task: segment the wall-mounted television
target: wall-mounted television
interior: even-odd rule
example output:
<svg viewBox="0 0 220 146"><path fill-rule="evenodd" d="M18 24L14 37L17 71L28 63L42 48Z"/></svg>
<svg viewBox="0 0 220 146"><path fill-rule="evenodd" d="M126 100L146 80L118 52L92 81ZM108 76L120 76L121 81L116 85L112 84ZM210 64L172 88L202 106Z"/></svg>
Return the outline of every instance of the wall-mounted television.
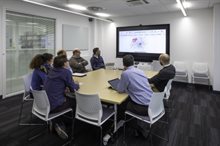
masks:
<svg viewBox="0 0 220 146"><path fill-rule="evenodd" d="M153 60L157 60L159 56L161 53L165 53L169 54L170 50L169 48L170 38L170 25L168 24L162 24L158 25L145 25L133 26L121 27L117 27L116 36L116 41L117 45L116 56L118 58L120 58L127 54L130 54L134 56L135 61L147 62L151 62Z"/></svg>

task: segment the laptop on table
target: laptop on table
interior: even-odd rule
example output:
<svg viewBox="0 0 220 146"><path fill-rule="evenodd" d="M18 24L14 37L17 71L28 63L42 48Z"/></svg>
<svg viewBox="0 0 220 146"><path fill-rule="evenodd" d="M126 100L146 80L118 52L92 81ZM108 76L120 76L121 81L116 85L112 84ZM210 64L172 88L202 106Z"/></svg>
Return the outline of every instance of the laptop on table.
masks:
<svg viewBox="0 0 220 146"><path fill-rule="evenodd" d="M112 90L117 90L117 87L120 80L119 78L114 78L116 79L109 80L108 83L110 84L110 88L114 89Z"/></svg>

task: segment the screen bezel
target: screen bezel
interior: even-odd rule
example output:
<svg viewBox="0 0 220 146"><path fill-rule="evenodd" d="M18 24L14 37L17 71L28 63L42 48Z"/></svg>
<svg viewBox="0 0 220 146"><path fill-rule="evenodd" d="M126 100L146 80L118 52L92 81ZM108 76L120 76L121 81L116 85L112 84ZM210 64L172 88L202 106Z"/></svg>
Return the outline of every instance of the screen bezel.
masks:
<svg viewBox="0 0 220 146"><path fill-rule="evenodd" d="M142 30L152 30L161 29L165 29L166 33L166 54L170 54L170 24L160 24L156 25L147 25L131 26L121 27L117 27L116 36L116 58L121 58L126 55L129 54L133 55L135 61L146 62L152 62L154 60L158 60L158 58L160 54L156 53L139 53L123 52L119 52L119 32L122 31Z"/></svg>

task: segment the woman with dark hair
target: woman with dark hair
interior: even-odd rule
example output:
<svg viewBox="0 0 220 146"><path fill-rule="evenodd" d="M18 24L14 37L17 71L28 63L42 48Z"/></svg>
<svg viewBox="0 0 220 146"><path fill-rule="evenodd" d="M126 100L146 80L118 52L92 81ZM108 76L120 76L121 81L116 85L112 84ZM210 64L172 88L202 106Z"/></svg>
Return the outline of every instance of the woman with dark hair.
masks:
<svg viewBox="0 0 220 146"><path fill-rule="evenodd" d="M34 70L33 73L32 77L31 86L33 90L42 90L43 86L45 80L47 75L45 71L42 67L42 66L44 63L44 59L43 55L39 54L37 54L32 60L29 67Z"/></svg>
<svg viewBox="0 0 220 146"><path fill-rule="evenodd" d="M53 55L49 53L45 53L43 54L44 62L44 63L42 67L44 67L41 69L45 70L43 71L47 73L45 74L48 74L52 68L53 59Z"/></svg>

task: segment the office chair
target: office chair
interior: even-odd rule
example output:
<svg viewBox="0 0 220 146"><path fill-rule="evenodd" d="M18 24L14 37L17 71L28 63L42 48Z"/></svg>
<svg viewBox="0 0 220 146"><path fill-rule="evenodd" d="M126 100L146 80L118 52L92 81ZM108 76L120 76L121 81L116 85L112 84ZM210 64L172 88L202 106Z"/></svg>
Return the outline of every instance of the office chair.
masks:
<svg viewBox="0 0 220 146"><path fill-rule="evenodd" d="M102 127L103 123L104 123L115 114L115 113L114 109L103 107L102 106L98 94L90 94L92 95L83 94L76 92L76 104L77 102L75 118L81 121L100 127L100 146L102 146L103 141L102 140Z"/></svg>
<svg viewBox="0 0 220 146"><path fill-rule="evenodd" d="M174 80L177 81L183 81L188 82L188 73L186 67L185 62L179 61L174 61L174 65L176 70L176 72Z"/></svg>
<svg viewBox="0 0 220 146"><path fill-rule="evenodd" d="M203 81L207 81L206 84L210 85L210 80L209 73L208 64L206 63L201 63L195 62L194 64L193 62L192 69L192 82L193 84L198 83L202 83L202 84L206 83Z"/></svg>
<svg viewBox="0 0 220 146"><path fill-rule="evenodd" d="M50 121L69 112L71 112L71 119L72 125L71 136L71 140L67 142L70 143L72 141L73 137L73 118L74 120L73 110L70 108L68 108L62 111L55 113L50 114L50 105L48 97L45 90L39 90L41 91L33 90L32 91L32 92L34 99L32 110L32 114L39 118L40 119L46 122L47 127L49 122ZM40 133L30 138L29 139L30 141L42 134L43 133ZM32 120L32 115L31 117L31 122Z"/></svg>
<svg viewBox="0 0 220 146"><path fill-rule="evenodd" d="M115 69L114 65L115 67L115 63L113 62L109 62L105 64L106 69L112 70Z"/></svg>
<svg viewBox="0 0 220 146"><path fill-rule="evenodd" d="M38 124L22 123L21 121L23 109L24 103L28 102L29 101L33 101L33 97L31 97L31 84L32 76L32 72L23 76L24 88L24 92L21 105L19 113L18 124L21 125L40 125L42 124Z"/></svg>
<svg viewBox="0 0 220 146"><path fill-rule="evenodd" d="M152 144L152 135L154 135L168 142L169 138L168 129L167 132L168 139L166 139L160 136L153 133L152 132L152 126L157 122L164 116L165 112L163 101L164 97L164 92L154 92L151 98L151 100L149 104L148 111L148 116L144 116L138 115L130 111L125 111L125 116L124 133L124 137L125 139L126 127L126 123L133 119L136 119L146 123L150 125L149 133L148 134L148 138L149 136ZM127 119L126 115L128 115L132 118L128 119Z"/></svg>

